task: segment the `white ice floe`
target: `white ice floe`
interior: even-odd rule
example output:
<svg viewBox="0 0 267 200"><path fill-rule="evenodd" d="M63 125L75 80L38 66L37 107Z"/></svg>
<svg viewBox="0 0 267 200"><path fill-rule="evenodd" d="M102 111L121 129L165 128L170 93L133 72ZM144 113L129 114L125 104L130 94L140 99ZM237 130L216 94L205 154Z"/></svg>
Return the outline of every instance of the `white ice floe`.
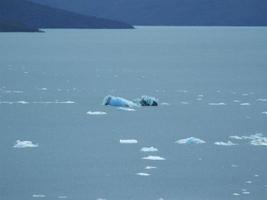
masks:
<svg viewBox="0 0 267 200"><path fill-rule="evenodd" d="M256 100L262 102L267 102L267 99L260 98L258 99Z"/></svg>
<svg viewBox="0 0 267 200"><path fill-rule="evenodd" d="M158 167L152 166L147 166L144 168L148 170L152 169L156 169Z"/></svg>
<svg viewBox="0 0 267 200"><path fill-rule="evenodd" d="M238 193L233 193L234 196L240 196L240 194Z"/></svg>
<svg viewBox="0 0 267 200"><path fill-rule="evenodd" d="M43 194L33 194L32 197L35 198L45 198L47 196Z"/></svg>
<svg viewBox="0 0 267 200"><path fill-rule="evenodd" d="M267 111L263 111L262 114L266 114L267 116Z"/></svg>
<svg viewBox="0 0 267 200"><path fill-rule="evenodd" d="M154 156L150 155L145 157L144 157L141 159L148 160L153 160L157 161L162 160L167 160L165 158L158 156Z"/></svg>
<svg viewBox="0 0 267 200"><path fill-rule="evenodd" d="M248 103L242 103L239 105L244 106L250 106L252 104Z"/></svg>
<svg viewBox="0 0 267 200"><path fill-rule="evenodd" d="M258 174L254 174L254 177L259 177L259 175Z"/></svg>
<svg viewBox="0 0 267 200"><path fill-rule="evenodd" d="M145 147L141 148L141 151L146 152L154 152L158 151L158 149L152 146L150 147Z"/></svg>
<svg viewBox="0 0 267 200"><path fill-rule="evenodd" d="M119 143L120 142L122 144L135 144L139 142L135 139L120 139Z"/></svg>
<svg viewBox="0 0 267 200"><path fill-rule="evenodd" d="M147 173L139 172L141 173L136 173L136 175L143 176L151 176L149 175L151 174Z"/></svg>
<svg viewBox="0 0 267 200"><path fill-rule="evenodd" d="M219 141L221 142L216 142L213 144L220 146L232 146L237 145L237 144L230 141L225 142Z"/></svg>
<svg viewBox="0 0 267 200"><path fill-rule="evenodd" d="M245 181L246 184L252 184L252 181L248 180L249 181Z"/></svg>
<svg viewBox="0 0 267 200"><path fill-rule="evenodd" d="M186 101L181 101L180 103L184 105L188 105L190 103Z"/></svg>
<svg viewBox="0 0 267 200"><path fill-rule="evenodd" d="M105 115L108 113L101 111L89 111L85 114L92 115Z"/></svg>
<svg viewBox="0 0 267 200"><path fill-rule="evenodd" d="M207 143L203 140L198 138L192 137L188 137L190 138L181 139L176 141L175 143L180 144L202 144Z"/></svg>
<svg viewBox="0 0 267 200"><path fill-rule="evenodd" d="M17 148L35 148L39 146L38 144L33 144L32 141L26 141L16 140L16 144L12 147Z"/></svg>
<svg viewBox="0 0 267 200"><path fill-rule="evenodd" d="M118 107L119 110L128 111L132 112L137 110L134 110L136 109L125 107Z"/></svg>
<svg viewBox="0 0 267 200"><path fill-rule="evenodd" d="M220 103L210 103L207 105L214 106L223 106L227 105L227 104L223 102L218 102Z"/></svg>
<svg viewBox="0 0 267 200"><path fill-rule="evenodd" d="M39 89L43 91L49 90L47 88L44 87L42 88Z"/></svg>

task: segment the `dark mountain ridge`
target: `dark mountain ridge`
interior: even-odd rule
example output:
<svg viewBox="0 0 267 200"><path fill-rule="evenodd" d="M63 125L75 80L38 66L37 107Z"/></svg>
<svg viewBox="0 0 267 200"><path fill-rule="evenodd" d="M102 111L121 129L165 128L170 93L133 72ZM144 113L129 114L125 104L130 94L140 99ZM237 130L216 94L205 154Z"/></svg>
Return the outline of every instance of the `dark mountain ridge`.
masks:
<svg viewBox="0 0 267 200"><path fill-rule="evenodd" d="M129 28L133 28L132 26L126 23L121 22L114 20L112 20L79 14L73 12L42 5L24 0L0 0L0 19L7 21L13 21L19 24L23 24L30 28L101 28L106 29Z"/></svg>
<svg viewBox="0 0 267 200"><path fill-rule="evenodd" d="M74 0L31 0L33 1L70 10L85 14L92 14L96 16L119 20L122 19L128 23L136 25L171 25L194 26L267 26L267 0Z"/></svg>

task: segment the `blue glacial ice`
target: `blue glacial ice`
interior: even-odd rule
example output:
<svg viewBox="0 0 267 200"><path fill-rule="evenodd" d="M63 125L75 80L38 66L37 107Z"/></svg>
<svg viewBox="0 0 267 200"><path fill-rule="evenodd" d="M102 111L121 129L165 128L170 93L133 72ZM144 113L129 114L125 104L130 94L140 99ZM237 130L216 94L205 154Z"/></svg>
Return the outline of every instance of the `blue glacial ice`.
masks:
<svg viewBox="0 0 267 200"><path fill-rule="evenodd" d="M148 106L158 106L158 101L156 98L148 96L145 95L138 99L133 101L121 97L117 97L109 95L105 97L103 101L103 105L109 106L120 107L127 108L131 107Z"/></svg>

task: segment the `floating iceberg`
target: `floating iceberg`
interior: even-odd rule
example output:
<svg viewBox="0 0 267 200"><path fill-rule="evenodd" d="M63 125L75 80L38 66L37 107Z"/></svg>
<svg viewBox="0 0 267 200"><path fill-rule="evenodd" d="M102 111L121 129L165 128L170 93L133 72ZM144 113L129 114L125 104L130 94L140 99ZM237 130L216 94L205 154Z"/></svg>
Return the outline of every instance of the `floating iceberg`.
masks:
<svg viewBox="0 0 267 200"><path fill-rule="evenodd" d="M32 141L23 141L17 140L15 145L12 147L17 148L35 148L39 146L38 144L33 144Z"/></svg>
<svg viewBox="0 0 267 200"><path fill-rule="evenodd" d="M188 137L190 138L181 139L176 141L175 143L182 144L202 144L207 143L205 141L198 138L192 137Z"/></svg>
<svg viewBox="0 0 267 200"><path fill-rule="evenodd" d="M141 106L158 106L158 101L156 98L148 96L145 96L145 95L138 99L134 101L128 100L124 98L120 97L117 97L109 95L105 97L103 101L103 105L110 106L121 107L125 108Z"/></svg>

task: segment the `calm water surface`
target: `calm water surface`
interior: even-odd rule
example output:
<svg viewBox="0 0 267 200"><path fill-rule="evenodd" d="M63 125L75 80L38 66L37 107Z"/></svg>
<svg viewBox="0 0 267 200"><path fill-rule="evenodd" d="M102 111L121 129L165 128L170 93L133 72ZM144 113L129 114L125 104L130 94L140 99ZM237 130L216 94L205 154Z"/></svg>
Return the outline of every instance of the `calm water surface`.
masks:
<svg viewBox="0 0 267 200"><path fill-rule="evenodd" d="M60 199L83 200L97 199L116 200L227 200L232 199L263 200L267 198L267 109L267 28L216 28L138 27L134 30L46 30L46 33L0 33L0 196L0 200ZM138 108L131 112L103 106L102 101L107 94L133 99L145 94L157 97L161 104L156 108ZM179 144L174 142L189 137L194 137L204 140L205 144ZM31 148L13 148L17 140L28 140L39 147ZM253 141L249 136L260 132L260 145L252 145ZM154 152L141 152L140 148L153 146L159 150ZM121 144L119 140L134 139L139 142L135 144ZM151 160L141 159L150 155L159 156L166 160ZM88 115L88 111L99 111L108 113L104 115ZM152 169L146 169L147 165L157 167ZM229 146L228 140L237 145ZM228 136L240 136L239 140Z"/></svg>

